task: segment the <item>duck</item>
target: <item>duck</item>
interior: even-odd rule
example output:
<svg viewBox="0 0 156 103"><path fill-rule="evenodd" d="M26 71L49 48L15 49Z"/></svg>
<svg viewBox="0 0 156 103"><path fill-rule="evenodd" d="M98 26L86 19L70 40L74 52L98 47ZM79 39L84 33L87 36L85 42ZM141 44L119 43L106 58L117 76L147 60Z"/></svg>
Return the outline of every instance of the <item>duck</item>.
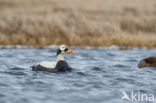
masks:
<svg viewBox="0 0 156 103"><path fill-rule="evenodd" d="M147 57L149 58L145 58L140 61L138 65L138 68L151 67L156 67L156 57Z"/></svg>
<svg viewBox="0 0 156 103"><path fill-rule="evenodd" d="M64 58L64 54L66 53L69 54L73 54L75 53L71 50L65 45L61 45L58 49L56 55L56 61L55 62L47 61L43 61L33 66L32 67L32 71L41 71L56 72L60 72L71 71L72 69L65 60Z"/></svg>

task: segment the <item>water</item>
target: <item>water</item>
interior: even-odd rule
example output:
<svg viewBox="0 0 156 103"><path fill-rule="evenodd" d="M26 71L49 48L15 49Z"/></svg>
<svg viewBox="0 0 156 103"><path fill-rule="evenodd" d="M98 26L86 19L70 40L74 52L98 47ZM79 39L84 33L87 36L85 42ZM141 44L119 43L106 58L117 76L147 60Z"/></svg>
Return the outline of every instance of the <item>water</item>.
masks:
<svg viewBox="0 0 156 103"><path fill-rule="evenodd" d="M0 49L0 103L130 103L126 101L122 102L121 97L123 96L122 92L125 91L129 93L132 91L150 94L154 94L156 97L156 69L150 68L138 69L137 65L140 59L150 56L156 56L156 49L151 50L143 49L122 50L104 49L73 49L77 53L73 55L65 55L66 60L71 67L73 68L73 72L62 73L58 73L40 72L31 71L31 66L41 61L46 60L52 61L56 59L56 49L28 49Z"/></svg>

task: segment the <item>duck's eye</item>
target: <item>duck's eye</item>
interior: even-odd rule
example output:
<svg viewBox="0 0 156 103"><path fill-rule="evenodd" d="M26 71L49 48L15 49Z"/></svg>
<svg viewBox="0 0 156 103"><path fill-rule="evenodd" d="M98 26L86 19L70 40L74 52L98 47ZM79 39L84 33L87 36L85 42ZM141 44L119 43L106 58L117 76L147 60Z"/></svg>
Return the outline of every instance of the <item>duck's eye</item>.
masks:
<svg viewBox="0 0 156 103"><path fill-rule="evenodd" d="M62 50L65 50L65 47L62 47Z"/></svg>
<svg viewBox="0 0 156 103"><path fill-rule="evenodd" d="M65 51L68 51L70 49L66 48Z"/></svg>

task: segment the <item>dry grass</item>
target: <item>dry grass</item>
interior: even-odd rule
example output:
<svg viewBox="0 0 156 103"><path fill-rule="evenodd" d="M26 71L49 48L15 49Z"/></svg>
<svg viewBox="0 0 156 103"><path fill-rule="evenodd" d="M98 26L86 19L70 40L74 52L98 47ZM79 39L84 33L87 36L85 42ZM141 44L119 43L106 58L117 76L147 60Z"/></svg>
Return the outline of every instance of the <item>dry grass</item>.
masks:
<svg viewBox="0 0 156 103"><path fill-rule="evenodd" d="M136 46L141 47L145 46L150 47L156 47L156 0L0 0L0 44L5 45L18 45L16 44L25 45L38 45L43 46L53 44L63 44L83 46L89 45L90 46L105 46L116 45L130 47L134 47Z"/></svg>

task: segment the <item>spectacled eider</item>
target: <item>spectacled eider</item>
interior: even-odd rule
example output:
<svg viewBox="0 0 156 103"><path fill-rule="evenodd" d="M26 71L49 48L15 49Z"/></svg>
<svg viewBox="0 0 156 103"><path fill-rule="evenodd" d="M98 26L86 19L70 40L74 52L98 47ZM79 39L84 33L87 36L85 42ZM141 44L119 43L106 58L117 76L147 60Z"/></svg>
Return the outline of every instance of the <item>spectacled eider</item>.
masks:
<svg viewBox="0 0 156 103"><path fill-rule="evenodd" d="M74 52L68 49L65 45L61 45L57 51L57 55L56 62L44 61L43 61L40 63L32 67L32 70L35 71L45 71L54 72L58 72L71 71L71 69L68 65L66 61L65 62L63 54L66 53L70 54L74 54Z"/></svg>
<svg viewBox="0 0 156 103"><path fill-rule="evenodd" d="M156 57L150 57L143 59L139 62L138 66L139 68L150 67L156 67Z"/></svg>

